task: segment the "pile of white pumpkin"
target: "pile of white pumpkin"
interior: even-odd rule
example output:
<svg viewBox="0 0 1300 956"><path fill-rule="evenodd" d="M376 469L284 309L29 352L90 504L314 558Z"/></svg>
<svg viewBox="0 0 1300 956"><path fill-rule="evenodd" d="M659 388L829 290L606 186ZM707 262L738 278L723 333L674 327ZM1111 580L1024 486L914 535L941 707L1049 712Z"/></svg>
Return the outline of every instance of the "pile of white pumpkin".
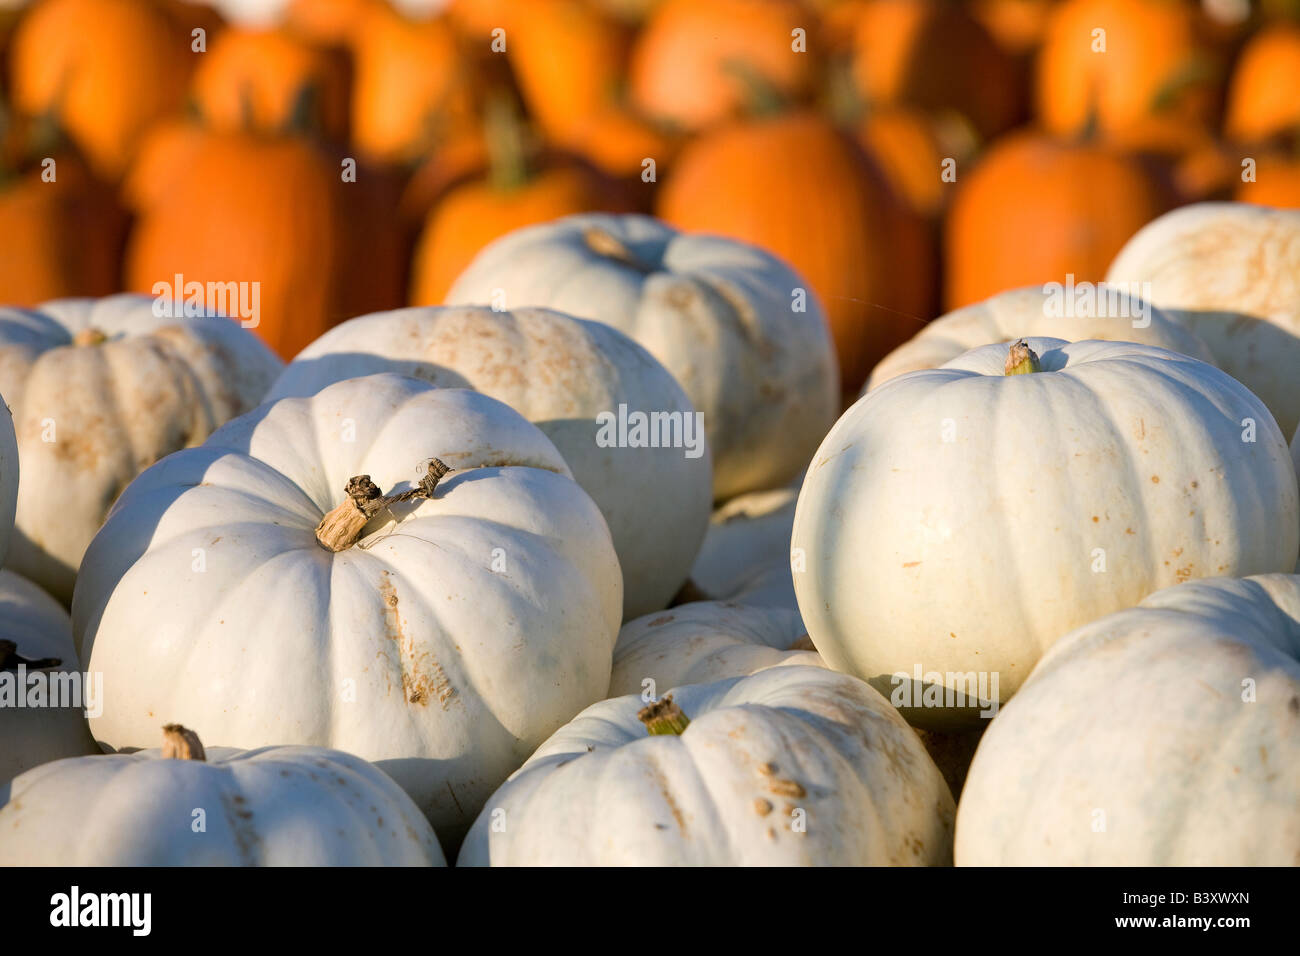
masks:
<svg viewBox="0 0 1300 956"><path fill-rule="evenodd" d="M1052 314L1040 289L1012 291L937 320L878 366L864 395L838 419L839 385L826 321L796 274L764 252L730 240L678 234L643 216L580 216L518 231L483 251L441 307L398 310L345 321L284 367L249 331L222 317L155 318L152 299L130 295L0 312L0 463L0 864L439 865L457 851L459 864L1292 864L1300 860L1300 433L1300 298L1300 214L1210 203L1173 212L1135 236L1111 269L1117 289L1141 282L1158 309L1116 293L1121 309ZM599 440L600 422L622 406L684 424L702 412L708 451ZM56 682L84 670L103 691L84 706L15 706L19 672ZM963 674L993 680L984 700L952 699Z"/></svg>

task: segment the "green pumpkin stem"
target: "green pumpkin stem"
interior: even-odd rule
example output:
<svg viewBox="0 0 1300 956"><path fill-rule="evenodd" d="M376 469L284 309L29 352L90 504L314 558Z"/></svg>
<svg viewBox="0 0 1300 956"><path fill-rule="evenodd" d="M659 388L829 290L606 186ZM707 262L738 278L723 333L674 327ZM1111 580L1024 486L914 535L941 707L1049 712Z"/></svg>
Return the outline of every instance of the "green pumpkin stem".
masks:
<svg viewBox="0 0 1300 956"><path fill-rule="evenodd" d="M689 719L674 702L671 693L660 700L650 704L638 712L638 718L646 728L649 735L681 735L690 723Z"/></svg>
<svg viewBox="0 0 1300 956"><path fill-rule="evenodd" d="M346 499L321 519L316 530L317 541L322 547L334 552L345 550L353 545L370 519L384 509L394 504L419 498L432 498L438 482L452 469L437 458L431 458L426 473L417 486L407 491L384 496L368 475L355 476L349 480L345 489Z"/></svg>
<svg viewBox="0 0 1300 956"><path fill-rule="evenodd" d="M1010 346L1003 373L1008 376L1042 372L1042 367L1038 355L1030 348L1025 339L1019 339Z"/></svg>
<svg viewBox="0 0 1300 956"><path fill-rule="evenodd" d="M174 759L206 761L206 755L202 742L195 732L179 724L168 724L163 727L162 757L168 759Z"/></svg>

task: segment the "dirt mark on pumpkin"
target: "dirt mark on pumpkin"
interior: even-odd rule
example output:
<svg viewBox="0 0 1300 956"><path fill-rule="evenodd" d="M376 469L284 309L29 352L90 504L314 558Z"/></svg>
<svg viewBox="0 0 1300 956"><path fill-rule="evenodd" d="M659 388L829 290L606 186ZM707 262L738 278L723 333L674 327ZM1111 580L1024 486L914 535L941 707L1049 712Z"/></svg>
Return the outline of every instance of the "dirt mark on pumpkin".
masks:
<svg viewBox="0 0 1300 956"><path fill-rule="evenodd" d="M399 599L388 570L381 571L380 591L384 605L386 635L397 645L402 678L403 695L407 701L414 704L425 705L432 699L437 699L443 710L448 710L457 693L441 665L431 652L417 648L413 639L405 632L400 614Z"/></svg>

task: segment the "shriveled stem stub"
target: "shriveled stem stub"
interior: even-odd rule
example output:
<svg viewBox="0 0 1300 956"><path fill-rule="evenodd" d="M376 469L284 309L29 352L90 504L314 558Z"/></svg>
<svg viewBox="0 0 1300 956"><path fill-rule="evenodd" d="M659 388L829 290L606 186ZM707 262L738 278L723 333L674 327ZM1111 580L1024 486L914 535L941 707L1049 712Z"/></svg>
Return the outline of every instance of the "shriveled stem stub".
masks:
<svg viewBox="0 0 1300 956"><path fill-rule="evenodd" d="M91 327L87 327L76 332L73 336L72 341L75 346L83 347L99 345L107 341L108 337L105 333L98 329Z"/></svg>
<svg viewBox="0 0 1300 956"><path fill-rule="evenodd" d="M618 261L645 274L655 272L654 266L641 260L620 240L610 233L597 227L589 227L583 231L583 238L588 247L598 255Z"/></svg>
<svg viewBox="0 0 1300 956"><path fill-rule="evenodd" d="M650 735L681 735L690 723L689 719L674 702L670 694L638 711L638 717Z"/></svg>
<svg viewBox="0 0 1300 956"><path fill-rule="evenodd" d="M345 490L347 496L345 500L323 517L316 530L317 541L328 550L335 552L345 550L354 544L368 521L383 509L394 504L419 498L432 498L438 483L451 469L438 458L432 458L425 474L416 487L404 492L384 496L368 475L355 476L349 480Z"/></svg>
<svg viewBox="0 0 1300 956"><path fill-rule="evenodd" d="M197 734L193 731L178 724L168 724L163 727L162 757L169 759L176 759L206 761L206 756L204 748Z"/></svg>
<svg viewBox="0 0 1300 956"><path fill-rule="evenodd" d="M1029 347L1026 340L1020 338L1010 346L1008 356L1004 368L1004 375L1008 376L1034 373L1042 371L1038 355Z"/></svg>

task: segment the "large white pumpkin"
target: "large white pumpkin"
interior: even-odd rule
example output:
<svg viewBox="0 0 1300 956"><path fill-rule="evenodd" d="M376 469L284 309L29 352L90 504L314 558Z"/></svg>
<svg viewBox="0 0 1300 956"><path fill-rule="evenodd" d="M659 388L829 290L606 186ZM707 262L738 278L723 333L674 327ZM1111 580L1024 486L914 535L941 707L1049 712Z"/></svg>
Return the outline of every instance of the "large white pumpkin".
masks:
<svg viewBox="0 0 1300 956"><path fill-rule="evenodd" d="M944 864L950 862L953 801L946 784L916 736L887 701L861 681L817 667L771 667L752 676L672 689L655 711L669 700L690 721L682 733L667 732L665 712L653 734L639 717L646 703L637 695L595 703L554 735L490 798L461 848L458 865L825 865Z"/></svg>
<svg viewBox="0 0 1300 956"><path fill-rule="evenodd" d="M221 317L177 318L154 315L155 298L142 295L117 295L102 299L71 299L48 302L32 310L0 308L0 390L12 408L23 463L18 495L17 530L8 565L67 603L82 555L119 493L139 472L173 451L202 442L219 424L258 405L282 365L271 351L235 321Z"/></svg>
<svg viewBox="0 0 1300 956"><path fill-rule="evenodd" d="M1216 364L1252 389L1272 411L1284 433L1291 433L1300 420L1300 211L1273 209L1241 203L1201 203L1174 210L1144 227L1125 245L1108 270L1108 282L1149 284L1149 298L1204 341L1215 356Z"/></svg>
<svg viewBox="0 0 1300 956"><path fill-rule="evenodd" d="M503 307L542 306L612 325L641 343L679 380L696 409L703 412L714 461L714 497L721 500L749 491L779 486L798 474L835 417L839 401L837 366L826 318L804 280L773 256L753 246L720 237L683 234L647 216L590 214L521 229L493 242L478 255L449 291L446 302Z"/></svg>
<svg viewBox="0 0 1300 956"><path fill-rule="evenodd" d="M698 598L786 608L798 611L793 585L790 545L798 487L747 493L732 499L719 507L712 515L707 533L691 570L689 587Z"/></svg>
<svg viewBox="0 0 1300 956"><path fill-rule="evenodd" d="M446 863L435 833L412 800L387 775L357 756L325 748L283 746L247 751L223 747L206 748L185 728L167 725L162 749L58 760L29 771L0 790L0 866L442 866Z"/></svg>
<svg viewBox="0 0 1300 956"><path fill-rule="evenodd" d="M0 566L4 566L14 528L19 479L19 458L15 432L11 413L2 395L0 395Z"/></svg>
<svg viewBox="0 0 1300 956"><path fill-rule="evenodd" d="M203 446L172 455L132 482L88 551L73 603L74 629L91 670L102 671L113 702L91 726L97 740L113 749L148 745L163 714L241 749L274 743L337 747L375 762L410 793L444 837L469 823L485 798L551 731L606 692L622 605L622 577L605 522L549 439L507 406L482 394L386 374L342 381L310 398L271 402L217 430ZM316 536L319 521L358 513L345 494L352 476L369 475L380 489L408 489L435 456L453 468L432 495L382 507L349 546L350 534L324 548Z"/></svg>
<svg viewBox="0 0 1300 956"><path fill-rule="evenodd" d="M1280 575L1203 580L1162 590L1135 607L1100 619L1064 637L1044 657L1017 696L993 722L976 753L958 814L956 861L965 865L1297 866L1300 859L1300 576Z"/></svg>
<svg viewBox="0 0 1300 956"><path fill-rule="evenodd" d="M808 639L797 610L700 600L644 616L624 625L616 641L609 697L648 693L656 697L660 690L681 685L705 683L732 677L748 675L770 666L825 666Z"/></svg>
<svg viewBox="0 0 1300 956"><path fill-rule="evenodd" d="M671 375L645 350L612 327L537 308L502 313L481 307L404 309L351 319L326 333L292 361L271 390L269 398L309 395L336 381L386 370L422 379L443 387L470 387L505 402L535 424L556 444L578 482L599 505L609 527L624 575L624 617L631 618L665 607L682 585L708 525L712 495L711 457L689 400ZM670 432L626 436L642 447L614 444L620 408L639 415L662 414ZM672 438L691 439L693 447L671 446Z"/></svg>
<svg viewBox="0 0 1300 956"><path fill-rule="evenodd" d="M99 752L87 726L84 710L104 704L102 697L96 698L94 685L86 686L79 667L67 610L38 587L10 571L0 570L0 785L23 772L51 760Z"/></svg>
<svg viewBox="0 0 1300 956"><path fill-rule="evenodd" d="M938 369L904 374L869 393L846 412L822 445L805 478L795 518L792 544L806 555L807 572L794 574L799 605L814 644L831 666L869 680L923 727L970 721L975 715L953 695L981 678L995 700L1009 699L1053 641L1077 626L1137 602L1162 587L1194 578L1293 570L1300 548L1300 496L1285 441L1259 399L1219 369L1177 353L1135 344L1029 339L1043 370L1029 374L1004 375L1009 348L997 344L974 350Z"/></svg>
<svg viewBox="0 0 1300 956"><path fill-rule="evenodd" d="M873 370L863 391L868 391L899 375L914 370L936 368L974 348L993 343L1011 342L1022 337L1054 337L1069 341L1092 340L1127 341L1169 349L1214 364L1210 351L1193 333L1172 321L1163 311L1112 285L1070 282L1011 290L946 314L923 326L917 335L882 359Z"/></svg>

